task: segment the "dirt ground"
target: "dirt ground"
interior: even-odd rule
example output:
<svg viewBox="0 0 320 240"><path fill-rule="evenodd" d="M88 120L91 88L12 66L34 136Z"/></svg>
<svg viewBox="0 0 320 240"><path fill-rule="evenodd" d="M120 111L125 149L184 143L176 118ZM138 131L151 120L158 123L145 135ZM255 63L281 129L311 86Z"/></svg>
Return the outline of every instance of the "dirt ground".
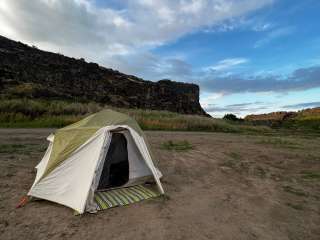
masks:
<svg viewBox="0 0 320 240"><path fill-rule="evenodd" d="M0 239L78 239L240 239L320 239L320 137L298 137L288 136L280 138L276 136L262 136L216 133L172 132L147 132L148 139L159 162L159 167L164 176L163 183L167 197L150 200L124 207L120 207L93 214L85 214L81 216L74 216L72 210L63 206L45 201L30 202L23 208L15 208L22 196L26 194L35 177L34 167L40 160L46 148L46 138L53 129L0 129ZM161 144L170 140L175 141L186 140L194 147L190 150L177 151L161 149Z"/></svg>

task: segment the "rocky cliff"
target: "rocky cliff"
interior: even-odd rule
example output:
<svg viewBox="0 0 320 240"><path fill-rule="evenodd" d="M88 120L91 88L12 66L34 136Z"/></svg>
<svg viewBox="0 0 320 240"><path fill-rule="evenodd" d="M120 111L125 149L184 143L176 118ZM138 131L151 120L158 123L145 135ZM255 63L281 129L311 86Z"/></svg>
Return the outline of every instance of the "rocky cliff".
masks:
<svg viewBox="0 0 320 240"><path fill-rule="evenodd" d="M201 107L199 103L199 86L194 84L176 82L169 80L161 80L157 82L147 81L137 77L121 73L118 71L100 66L95 63L88 63L81 59L70 58L62 55L44 51L38 49L0 36L0 92L1 98L21 98L60 99L86 102L93 101L118 107L160 110L166 110L186 114L190 114L207 115Z"/></svg>

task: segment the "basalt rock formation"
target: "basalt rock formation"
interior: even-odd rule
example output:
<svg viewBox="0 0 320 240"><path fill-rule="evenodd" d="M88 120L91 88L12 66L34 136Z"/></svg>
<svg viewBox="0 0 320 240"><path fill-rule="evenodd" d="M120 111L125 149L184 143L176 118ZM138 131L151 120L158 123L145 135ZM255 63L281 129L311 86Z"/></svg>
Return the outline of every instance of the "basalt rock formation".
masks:
<svg viewBox="0 0 320 240"><path fill-rule="evenodd" d="M0 36L0 94L1 98L10 98L19 97L46 99L60 99L86 102L92 101L118 107L147 109L158 110L166 110L186 114L208 115L201 107L199 103L199 87L195 84L176 82L169 80L161 80L157 82L147 81L131 75L127 75L113 69L102 67L95 63L88 63L81 59L70 58L59 54L43 51L25 44L8 39L4 37Z"/></svg>

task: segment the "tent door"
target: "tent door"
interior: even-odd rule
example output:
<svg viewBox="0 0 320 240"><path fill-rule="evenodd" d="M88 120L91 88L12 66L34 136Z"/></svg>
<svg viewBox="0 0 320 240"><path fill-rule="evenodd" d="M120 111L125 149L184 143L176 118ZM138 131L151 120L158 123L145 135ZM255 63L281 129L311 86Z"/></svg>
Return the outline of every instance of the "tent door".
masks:
<svg viewBox="0 0 320 240"><path fill-rule="evenodd" d="M97 190L102 190L114 187L118 187L123 185L127 183L129 179L129 163L128 158L127 141L124 135L120 133L112 133L110 145L107 153L105 159L104 164L99 183Z"/></svg>

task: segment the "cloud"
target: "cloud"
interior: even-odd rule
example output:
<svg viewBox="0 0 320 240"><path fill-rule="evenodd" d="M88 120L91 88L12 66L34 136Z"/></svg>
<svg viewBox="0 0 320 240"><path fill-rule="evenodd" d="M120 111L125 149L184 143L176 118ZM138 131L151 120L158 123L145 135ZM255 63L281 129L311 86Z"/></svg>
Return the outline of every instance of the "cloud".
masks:
<svg viewBox="0 0 320 240"><path fill-rule="evenodd" d="M281 107L283 108L292 109L296 109L307 108L320 107L320 102L306 102L304 103L295 104L289 105L285 105Z"/></svg>
<svg viewBox="0 0 320 240"><path fill-rule="evenodd" d="M242 107L240 108L244 107L247 107L252 105L263 104L263 102L255 101L257 102L246 103L242 103L236 104L226 105L229 107L236 107L234 108Z"/></svg>
<svg viewBox="0 0 320 240"><path fill-rule="evenodd" d="M167 59L163 59L159 60L157 66L155 67L153 72L157 72L158 74L157 75L161 78L169 78L173 77L174 79L179 77L179 78L183 77L188 76L191 74L191 69L192 69L191 65L180 59L169 58Z"/></svg>
<svg viewBox="0 0 320 240"><path fill-rule="evenodd" d="M253 30L257 32L263 32L268 30L272 28L273 25L270 23L258 23L253 26Z"/></svg>
<svg viewBox="0 0 320 240"><path fill-rule="evenodd" d="M35 45L46 50L58 52L75 57L84 57L90 61L96 61L104 66L111 62L115 68L123 72L122 66L126 66L129 73L136 73L129 67L135 64L126 64L120 56L134 56L141 53L143 55L151 49L160 45L176 40L185 35L206 27L216 26L230 19L236 19L272 3L273 0L193 0L172 1L168 0L159 1L149 0L124 1L116 6L112 5L113 1L104 3L103 7L99 7L91 0L8 0L0 0L0 34L24 42ZM171 65L178 65L172 61Z"/></svg>
<svg viewBox="0 0 320 240"><path fill-rule="evenodd" d="M294 27L282 27L284 28L279 28L269 31L265 37L259 40L254 44L254 48L259 48L265 45L266 45L272 41L273 41L276 39L284 37L289 35L293 33L294 33L295 29Z"/></svg>
<svg viewBox="0 0 320 240"><path fill-rule="evenodd" d="M296 70L290 75L286 77L273 75L254 76L248 77L243 76L239 75L229 75L224 77L216 76L208 76L200 81L200 85L205 91L219 93L230 94L234 93L257 92L279 92L300 91L320 87L320 66L316 66L312 67L306 68L301 68Z"/></svg>
<svg viewBox="0 0 320 240"><path fill-rule="evenodd" d="M121 68L123 72L128 73L139 73L139 76L143 76L146 80L156 80L168 78L173 79L179 81L191 81L192 74L192 66L178 56L160 57L147 51L143 51L145 52L133 53L129 55L117 55L105 60L108 67L115 68Z"/></svg>
<svg viewBox="0 0 320 240"><path fill-rule="evenodd" d="M243 64L248 62L249 60L245 58L230 58L219 61L216 65L215 65L208 67L205 68L205 70L214 71L221 71L229 69L235 67L235 66Z"/></svg>
<svg viewBox="0 0 320 240"><path fill-rule="evenodd" d="M216 101L216 100L221 98L225 95L221 93L212 93L206 96L200 96L200 103L203 108L209 108L212 104L212 102Z"/></svg>
<svg viewBox="0 0 320 240"><path fill-rule="evenodd" d="M204 28L203 31L205 33L226 32L237 30L238 31L244 31L263 32L271 30L274 26L274 24L270 22L267 22L263 19L257 18L259 17L254 17L250 16L250 18L243 16L245 17L241 17L228 19L217 25L212 26Z"/></svg>
<svg viewBox="0 0 320 240"><path fill-rule="evenodd" d="M211 104L208 106L204 107L204 108L207 112L216 113L227 113L242 114L245 112L256 112L267 109L269 108L264 105L266 103L257 101L255 102L246 103L232 104L223 106L219 106L215 104Z"/></svg>
<svg viewBox="0 0 320 240"><path fill-rule="evenodd" d="M279 106L278 107L276 103L271 104L270 102L254 101L256 102L248 102L240 103L225 105L221 105L209 103L206 105L202 105L205 111L213 115L214 116L223 117L225 114L230 113L236 114L238 116L243 117L249 114L256 113L254 114L259 114L269 112L281 111L285 110L287 111L292 109L296 110L306 108L320 107L320 102L308 102L296 104L289 105Z"/></svg>

